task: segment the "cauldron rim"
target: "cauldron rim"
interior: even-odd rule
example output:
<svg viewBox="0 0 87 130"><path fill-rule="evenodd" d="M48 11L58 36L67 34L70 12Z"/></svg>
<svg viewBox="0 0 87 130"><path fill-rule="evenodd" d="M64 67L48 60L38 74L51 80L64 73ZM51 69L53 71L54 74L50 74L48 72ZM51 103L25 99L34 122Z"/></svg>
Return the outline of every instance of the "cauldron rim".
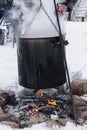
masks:
<svg viewBox="0 0 87 130"><path fill-rule="evenodd" d="M27 40L41 40L45 39L43 40L48 39L59 39L61 37L58 36L54 36L56 37L39 37L41 38L37 37L38 38L34 37L36 38L31 37L33 38L27 38L21 37L18 39Z"/></svg>

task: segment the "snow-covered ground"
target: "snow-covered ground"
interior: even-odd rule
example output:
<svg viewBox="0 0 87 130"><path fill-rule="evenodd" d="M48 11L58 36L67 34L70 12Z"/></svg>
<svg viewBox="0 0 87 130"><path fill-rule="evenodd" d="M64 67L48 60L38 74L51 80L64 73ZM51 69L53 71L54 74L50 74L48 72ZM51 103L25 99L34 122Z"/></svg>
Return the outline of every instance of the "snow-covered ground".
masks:
<svg viewBox="0 0 87 130"><path fill-rule="evenodd" d="M87 24L85 21L84 23L80 22L66 22L66 39L68 39L69 43L69 44L66 48L66 52L69 69L71 79L75 79L79 77L81 79L87 79ZM16 46L14 49L11 45L7 45L3 46L0 46L0 88L4 89L8 89L16 91L20 91L20 89L22 89L20 85L19 87L18 81L18 77L17 60L17 50ZM46 124L44 123L37 125L39 124L32 126L34 127L28 128L22 129L25 130L35 130L33 129L40 130L74 130L87 130L87 125L81 126L78 125L77 128L75 124L68 122L66 126L65 127L61 127L55 126L52 128L47 128ZM3 130L12 130L12 128L8 126L6 126L0 125L0 129ZM76 73L76 77L75 75ZM17 128L16 130L18 130Z"/></svg>
<svg viewBox="0 0 87 130"><path fill-rule="evenodd" d="M54 125L52 128L48 128L45 123L39 124L40 125L36 124L38 125L34 125L30 128L25 128L20 130L87 130L87 125L83 126L79 126L79 125L76 126L75 124L68 122L65 127L59 127ZM3 130L12 130L9 126L1 125L0 124L0 129ZM18 130L20 129L15 129Z"/></svg>
<svg viewBox="0 0 87 130"><path fill-rule="evenodd" d="M70 75L73 78L71 79L78 78L83 79L87 79L87 28L86 30L87 26L87 22L83 23L85 22L67 22L66 25L66 30L67 34L66 37L68 40L70 44L66 47L67 51L67 58L69 67ZM74 76L77 72L79 74L75 76Z"/></svg>

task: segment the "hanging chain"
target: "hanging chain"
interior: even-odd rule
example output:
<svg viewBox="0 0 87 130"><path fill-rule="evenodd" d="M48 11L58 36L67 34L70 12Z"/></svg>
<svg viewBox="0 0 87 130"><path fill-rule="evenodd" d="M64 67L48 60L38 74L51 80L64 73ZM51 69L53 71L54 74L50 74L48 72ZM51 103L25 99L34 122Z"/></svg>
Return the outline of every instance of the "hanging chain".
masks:
<svg viewBox="0 0 87 130"><path fill-rule="evenodd" d="M37 12L34 16L29 24L29 28L31 26L35 19L40 10L42 5L41 4L37 10Z"/></svg>
<svg viewBox="0 0 87 130"><path fill-rule="evenodd" d="M59 31L55 24L51 18L48 14L44 7L42 5L42 8L44 12L47 16L53 26L56 30L58 33Z"/></svg>
<svg viewBox="0 0 87 130"><path fill-rule="evenodd" d="M40 0L40 5L37 11L37 12L38 13L34 15L34 16L29 24L29 28L31 26L37 16L37 15L38 14L41 8L42 8L42 9L50 21L53 26L58 33L59 31L55 24L47 12L43 6L42 1Z"/></svg>

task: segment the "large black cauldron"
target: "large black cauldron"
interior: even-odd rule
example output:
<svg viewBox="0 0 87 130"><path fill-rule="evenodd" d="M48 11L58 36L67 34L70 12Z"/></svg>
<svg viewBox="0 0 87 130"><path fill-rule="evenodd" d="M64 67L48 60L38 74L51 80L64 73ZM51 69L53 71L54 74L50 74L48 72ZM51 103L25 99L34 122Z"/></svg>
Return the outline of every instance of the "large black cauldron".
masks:
<svg viewBox="0 0 87 130"><path fill-rule="evenodd" d="M55 37L51 37L53 38L31 38L33 39L21 38L19 39L18 50L18 64L19 80L19 84L26 88L39 89L43 89L57 87L65 83L66 81L66 75L64 67L63 57L61 43L60 45L59 38Z"/></svg>

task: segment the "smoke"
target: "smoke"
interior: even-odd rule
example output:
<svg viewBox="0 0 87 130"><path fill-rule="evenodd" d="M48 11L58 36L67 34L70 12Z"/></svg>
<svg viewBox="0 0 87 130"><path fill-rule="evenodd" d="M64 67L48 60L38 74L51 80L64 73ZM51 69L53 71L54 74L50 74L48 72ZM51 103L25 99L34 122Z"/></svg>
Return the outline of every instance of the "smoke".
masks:
<svg viewBox="0 0 87 130"><path fill-rule="evenodd" d="M9 25L9 33L11 40L10 38L11 42L17 42L19 36L20 28L20 15L21 7L20 0L14 0L13 3L13 5L11 9L7 12L5 17L7 21L7 22L11 23Z"/></svg>
<svg viewBox="0 0 87 130"><path fill-rule="evenodd" d="M58 33L54 26L52 25L52 21L57 27L57 21L56 21L54 4L52 0L42 0L42 5L41 7L40 4L40 0L14 0L13 6L14 4L14 6L10 11L14 25L16 22L16 25L15 25L13 30L16 32L18 37L30 38L43 37L49 37L58 36ZM42 8L43 5L44 8L48 14L48 17ZM62 17L59 19L62 21L65 19ZM61 25L63 25L63 22L61 22ZM64 31L64 26L62 28Z"/></svg>
<svg viewBox="0 0 87 130"><path fill-rule="evenodd" d="M29 25L31 22L33 18L36 14L40 5L40 0L14 0L13 4L13 8L9 11L10 13L10 21L12 25L13 29L13 31L16 35L17 34L18 37L20 37L19 34L22 35L20 34L25 34L25 33L27 29L28 26L29 28Z"/></svg>
<svg viewBox="0 0 87 130"><path fill-rule="evenodd" d="M21 34L23 37L23 34L25 38L26 36L24 35L29 35L28 29L29 31L30 29L30 28L33 22L36 18L39 11L40 5L40 0L32 0L26 1L28 0L22 0L21 5L22 19L22 24L21 22L22 26L22 29Z"/></svg>

